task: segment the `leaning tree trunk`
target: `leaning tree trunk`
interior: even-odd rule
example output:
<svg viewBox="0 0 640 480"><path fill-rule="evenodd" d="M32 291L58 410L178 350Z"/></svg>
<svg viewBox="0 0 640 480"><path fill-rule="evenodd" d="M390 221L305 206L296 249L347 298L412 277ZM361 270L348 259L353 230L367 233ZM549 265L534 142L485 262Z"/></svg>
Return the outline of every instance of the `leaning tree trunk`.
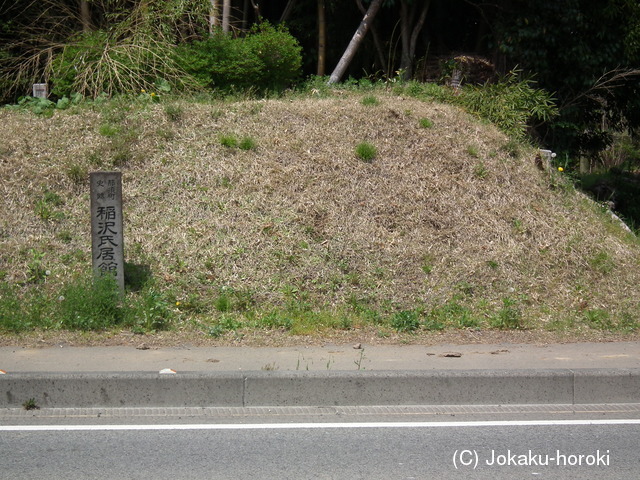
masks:
<svg viewBox="0 0 640 480"><path fill-rule="evenodd" d="M374 25L370 25L371 32L376 50L378 56L378 60L386 78L390 75L387 67L387 63L381 41L377 31ZM355 0L356 4L363 15L366 14L366 10L363 5L361 0Z"/></svg>
<svg viewBox="0 0 640 480"><path fill-rule="evenodd" d="M296 2L296 0L288 0L288 1L282 14L280 18L280 23L285 23L288 19L294 6Z"/></svg>
<svg viewBox="0 0 640 480"><path fill-rule="evenodd" d="M317 76L324 76L326 67L326 43L327 37L326 33L327 29L326 22L326 17L325 0L317 0L318 14L318 49L317 72Z"/></svg>
<svg viewBox="0 0 640 480"><path fill-rule="evenodd" d="M337 82L341 79L357 51L380 7L384 0L373 0L367 12L364 16L358 28L348 46L330 77L328 84L332 84Z"/></svg>

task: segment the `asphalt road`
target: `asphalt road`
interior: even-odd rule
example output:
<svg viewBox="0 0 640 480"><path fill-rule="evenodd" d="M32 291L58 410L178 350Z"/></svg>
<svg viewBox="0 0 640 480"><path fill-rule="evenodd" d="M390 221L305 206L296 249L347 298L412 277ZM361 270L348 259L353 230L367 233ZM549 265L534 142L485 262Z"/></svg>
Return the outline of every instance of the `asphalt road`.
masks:
<svg viewBox="0 0 640 480"><path fill-rule="evenodd" d="M396 412L365 415L287 415L287 411L264 418L255 415L182 418L178 416L138 417L93 417L85 415L49 416L45 412L33 417L3 419L0 431L0 479L194 479L462 479L625 479L640 478L640 422L637 411L628 415L599 413L559 414L549 407L544 414L520 414L419 415L400 415Z"/></svg>

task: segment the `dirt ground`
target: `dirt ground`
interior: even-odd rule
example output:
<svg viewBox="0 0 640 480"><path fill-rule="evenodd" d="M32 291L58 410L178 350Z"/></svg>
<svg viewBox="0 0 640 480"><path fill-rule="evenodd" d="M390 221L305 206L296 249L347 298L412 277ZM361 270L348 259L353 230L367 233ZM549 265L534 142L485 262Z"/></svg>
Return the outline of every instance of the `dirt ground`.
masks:
<svg viewBox="0 0 640 480"><path fill-rule="evenodd" d="M283 331L252 331L245 333L236 333L230 332L219 338L213 338L199 331L171 331L142 335L126 331L96 332L31 332L24 334L0 336L0 346L18 346L30 348L60 346L134 346L144 348L157 348L189 345L195 347L214 346L280 347L299 346L320 346L330 344L403 345L474 344L556 344L560 343L640 341L640 332L627 334L588 330L577 332L555 332L536 330L451 330L440 332L421 332L414 334L397 334L381 337L375 327L345 331L334 331L321 335L292 335Z"/></svg>

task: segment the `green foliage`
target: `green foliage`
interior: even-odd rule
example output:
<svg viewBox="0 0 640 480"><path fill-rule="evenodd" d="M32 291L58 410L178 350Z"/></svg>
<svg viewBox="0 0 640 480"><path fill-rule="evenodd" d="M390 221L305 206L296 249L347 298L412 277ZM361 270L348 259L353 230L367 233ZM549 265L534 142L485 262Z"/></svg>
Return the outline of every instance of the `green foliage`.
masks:
<svg viewBox="0 0 640 480"><path fill-rule="evenodd" d="M420 326L420 317L418 312L414 310L406 310L395 313L392 317L391 320L391 325L396 331L401 332L413 332L417 330Z"/></svg>
<svg viewBox="0 0 640 480"><path fill-rule="evenodd" d="M134 94L143 91L168 91L174 88L183 88L191 84L189 77L179 68L175 58L175 48L171 40L151 30L133 23L133 18L117 23L112 29L84 32L69 40L60 53L53 59L51 81L53 85L52 94L59 96L70 96L76 93L95 99L102 94L112 95L116 93Z"/></svg>
<svg viewBox="0 0 640 480"><path fill-rule="evenodd" d="M134 332L143 333L166 329L169 325L174 315L170 307L170 303L164 294L159 290L153 286L148 286L140 292L140 294L130 297L125 305L124 316L124 322L127 326L131 326Z"/></svg>
<svg viewBox="0 0 640 480"><path fill-rule="evenodd" d="M166 56L184 35L190 35L206 25L208 3L196 0L161 0L150 2L129 2L109 0L91 0L87 1L91 13L92 31L78 35L81 28L77 2L54 0L35 2L17 0L0 5L0 100L10 101L23 92L28 91L33 83L51 80L58 82L60 91L79 91L88 96L94 96L104 91L110 94L123 90L118 87L136 85L148 79L165 78L173 85L183 80L172 67L171 55ZM107 89L91 92L90 88L79 90L84 78L93 77L85 86L100 86L102 80Z"/></svg>
<svg viewBox="0 0 640 480"><path fill-rule="evenodd" d="M282 312L272 311L261 317L258 321L258 326L271 329L280 329L289 330L292 328L293 324L292 320L287 315L283 315Z"/></svg>
<svg viewBox="0 0 640 480"><path fill-rule="evenodd" d="M105 123L107 124L104 124L99 127L99 131L100 135L107 137L115 137L119 135L121 131L121 130L120 126L111 124L109 123Z"/></svg>
<svg viewBox="0 0 640 480"><path fill-rule="evenodd" d="M42 283L45 279L48 274L44 264L43 259L46 253L33 249L29 250L31 257L27 264L27 283Z"/></svg>
<svg viewBox="0 0 640 480"><path fill-rule="evenodd" d="M617 168L612 168L609 170L601 173L595 172L579 176L579 183L582 189L591 193L595 199L601 202L613 202L613 208L620 217L632 228L639 229L640 225L640 177L640 173L624 172Z"/></svg>
<svg viewBox="0 0 640 480"><path fill-rule="evenodd" d="M18 295L17 287L10 284L4 281L0 281L0 331L21 331L25 326L25 329L30 327L30 323L23 313L21 305L21 300Z"/></svg>
<svg viewBox="0 0 640 480"><path fill-rule="evenodd" d="M180 121L183 115L183 109L179 105L171 104L167 104L164 108L165 113L170 121L175 122Z"/></svg>
<svg viewBox="0 0 640 480"><path fill-rule="evenodd" d="M16 111L28 111L34 114L48 118L54 115L56 110L64 110L69 108L82 102L83 99L81 95L77 94L73 94L70 98L65 96L54 102L46 98L36 98L28 96L19 97L17 103L14 105L6 105L5 108Z"/></svg>
<svg viewBox="0 0 640 480"><path fill-rule="evenodd" d="M221 145L230 149L237 148L247 151L248 150L253 150L257 148L257 143L252 137L246 136L239 140L235 134L223 134L219 136L219 140Z"/></svg>
<svg viewBox="0 0 640 480"><path fill-rule="evenodd" d="M249 137L244 137L240 142L238 146L241 150L253 150L257 147L257 143L256 142L253 138Z"/></svg>
<svg viewBox="0 0 640 480"><path fill-rule="evenodd" d="M25 97L20 97L16 105L7 106L7 108L15 110L27 110L37 115L41 115L45 117L49 117L52 116L57 104L45 98L36 98L28 96Z"/></svg>
<svg viewBox="0 0 640 480"><path fill-rule="evenodd" d="M619 0L588 1L582 0L568 0L563 2L513 2L499 14L495 24L498 43L502 51L528 72L534 72L541 86L547 90L554 92L562 109L557 119L539 129L539 134L557 151L570 152L575 159L581 154L594 154L609 144L611 130L640 127L638 87L638 73L627 75L639 67L640 51L637 47L640 13L640 5L637 1ZM603 129L603 118L607 122Z"/></svg>
<svg viewBox="0 0 640 480"><path fill-rule="evenodd" d="M372 106L379 105L380 102L377 97L376 97L372 95L368 95L364 97L363 97L361 101L361 104L365 106Z"/></svg>
<svg viewBox="0 0 640 480"><path fill-rule="evenodd" d="M506 133L515 138L525 138L528 124L533 121L548 121L557 115L558 111L550 94L541 89L534 88L531 81L525 78L521 79L515 70L496 83L482 86L464 86L458 100L462 106L471 112L494 123Z"/></svg>
<svg viewBox="0 0 640 480"><path fill-rule="evenodd" d="M124 312L117 284L114 277L110 276L97 277L94 281L90 279L83 279L69 284L62 289L57 317L59 327L72 330L100 330L122 324L124 320Z"/></svg>
<svg viewBox="0 0 640 480"><path fill-rule="evenodd" d="M75 185L80 186L88 179L89 173L88 168L80 164L74 163L67 167L66 172L68 177Z"/></svg>
<svg viewBox="0 0 640 480"><path fill-rule="evenodd" d="M486 166L482 161L474 166L473 173L475 177L479 179L483 179L487 177L488 175L488 171Z"/></svg>
<svg viewBox="0 0 640 480"><path fill-rule="evenodd" d="M41 408L37 405L35 398L29 398L29 399L24 402L23 402L22 406L26 411L37 410Z"/></svg>
<svg viewBox="0 0 640 480"><path fill-rule="evenodd" d="M220 144L225 147L230 148L236 148L238 145L238 140L236 136L232 134L222 134L219 138Z"/></svg>
<svg viewBox="0 0 640 480"><path fill-rule="evenodd" d="M231 300L227 294L223 293L216 299L215 303L215 307L217 311L222 312L227 312L231 310Z"/></svg>
<svg viewBox="0 0 640 480"><path fill-rule="evenodd" d="M491 318L490 322L491 326L500 329L518 329L522 328L522 314L517 305L517 301L508 297L503 299L503 307Z"/></svg>
<svg viewBox="0 0 640 480"><path fill-rule="evenodd" d="M43 220L53 220L57 221L64 219L64 213L56 209L64 204L64 202L60 196L54 192L46 190L41 198L36 201L34 208L37 215Z"/></svg>
<svg viewBox="0 0 640 480"><path fill-rule="evenodd" d="M441 85L433 83L424 83L415 81L411 81L394 87L394 92L400 95L406 95L428 101L437 101L447 103L451 103L455 98L451 90Z"/></svg>
<svg viewBox="0 0 640 480"><path fill-rule="evenodd" d="M369 163L373 161L377 154L377 148L370 143L366 142L362 142L356 146L355 152L358 157L365 162Z"/></svg>
<svg viewBox="0 0 640 480"><path fill-rule="evenodd" d="M434 307L429 314L428 318L433 325L449 325L458 328L467 328L479 326L479 321L473 314L472 310L462 305L454 299L440 306Z"/></svg>
<svg viewBox="0 0 640 480"><path fill-rule="evenodd" d="M583 319L587 325L595 329L610 330L614 327L611 316L606 310L600 309L592 309L590 310L586 310L583 315Z"/></svg>
<svg viewBox="0 0 640 480"><path fill-rule="evenodd" d="M422 118L419 120L419 124L421 128L431 128L433 127L433 123L430 119L426 118Z"/></svg>
<svg viewBox="0 0 640 480"><path fill-rule="evenodd" d="M426 275L431 274L433 270L434 266L434 262L435 260L433 256L431 255L425 255L422 263L421 268Z"/></svg>
<svg viewBox="0 0 640 480"><path fill-rule="evenodd" d="M596 272L600 274L605 275L610 273L614 270L616 265L614 260L608 252L604 251L599 251L592 256L589 260L589 264L592 269Z"/></svg>
<svg viewBox="0 0 640 480"><path fill-rule="evenodd" d="M120 293L114 278L110 276L105 276L94 279L89 276L72 279L65 285L46 293L33 288L21 290L15 285L11 285L6 282L0 282L0 331L20 332L36 328L76 330L104 330L116 327L128 327L137 332L149 332L167 328L175 317L168 297L152 285L147 285L139 293L130 293L124 298ZM37 265L38 278L45 275L42 265Z"/></svg>
<svg viewBox="0 0 640 480"><path fill-rule="evenodd" d="M251 30L247 36L236 38L222 32L217 32L206 39L180 48L179 53L179 61L185 71L193 75L205 87L226 91L243 90L256 90L260 92L281 91L292 85L300 76L302 59L301 48L296 40L282 27L275 27L267 23L262 23Z"/></svg>
<svg viewBox="0 0 640 480"><path fill-rule="evenodd" d="M478 157L479 155L479 150L477 146L473 145L469 145L466 150L469 155L473 157Z"/></svg>

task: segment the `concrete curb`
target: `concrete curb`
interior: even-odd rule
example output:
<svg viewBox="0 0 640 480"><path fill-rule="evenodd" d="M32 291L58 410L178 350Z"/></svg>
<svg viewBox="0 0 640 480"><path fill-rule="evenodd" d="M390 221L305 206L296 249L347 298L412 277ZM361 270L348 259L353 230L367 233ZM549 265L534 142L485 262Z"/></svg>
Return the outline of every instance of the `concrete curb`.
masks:
<svg viewBox="0 0 640 480"><path fill-rule="evenodd" d="M451 370L425 371L281 372L277 371L186 373L164 375L153 373L80 373L58 374L24 373L0 375L0 408L17 408L31 398L42 408L198 407L321 406L424 405L484 405L640 403L640 369L556 369L552 370Z"/></svg>

